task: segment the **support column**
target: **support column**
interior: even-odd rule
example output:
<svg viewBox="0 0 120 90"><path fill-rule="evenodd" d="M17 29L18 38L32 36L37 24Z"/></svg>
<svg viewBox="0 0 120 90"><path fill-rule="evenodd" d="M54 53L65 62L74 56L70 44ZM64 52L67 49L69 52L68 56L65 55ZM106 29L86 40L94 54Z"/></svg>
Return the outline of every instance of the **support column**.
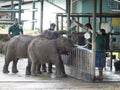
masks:
<svg viewBox="0 0 120 90"><path fill-rule="evenodd" d="M71 0L66 0L66 7L67 19L67 29L68 31L68 27L70 26L70 12L71 4Z"/></svg>
<svg viewBox="0 0 120 90"><path fill-rule="evenodd" d="M19 23L22 24L21 19L21 10L22 0L19 0Z"/></svg>
<svg viewBox="0 0 120 90"><path fill-rule="evenodd" d="M11 19L12 21L15 17L15 12L11 12ZM11 3L11 10L14 9L14 1L12 0Z"/></svg>
<svg viewBox="0 0 120 90"><path fill-rule="evenodd" d="M35 18L35 11L33 11L32 14L32 20L36 19ZM35 9L35 0L33 0L33 9ZM32 30L34 30L34 22L32 22Z"/></svg>
<svg viewBox="0 0 120 90"><path fill-rule="evenodd" d="M102 4L103 0L100 0L100 14L102 14ZM100 16L99 28L101 28L102 17Z"/></svg>
<svg viewBox="0 0 120 90"><path fill-rule="evenodd" d="M92 40L92 62L91 60L92 64L91 65L92 69L91 67L92 73L91 71L92 76L92 80L94 80L95 72L95 62L96 48L96 12L97 8L96 10L97 6L96 8L97 4L96 6L97 2L96 0L93 0L93 27Z"/></svg>
<svg viewBox="0 0 120 90"><path fill-rule="evenodd" d="M41 16L40 21L40 32L43 32L43 10L44 4L44 0L41 0L41 6L40 4L41 8L41 13L40 16L41 14L40 18Z"/></svg>

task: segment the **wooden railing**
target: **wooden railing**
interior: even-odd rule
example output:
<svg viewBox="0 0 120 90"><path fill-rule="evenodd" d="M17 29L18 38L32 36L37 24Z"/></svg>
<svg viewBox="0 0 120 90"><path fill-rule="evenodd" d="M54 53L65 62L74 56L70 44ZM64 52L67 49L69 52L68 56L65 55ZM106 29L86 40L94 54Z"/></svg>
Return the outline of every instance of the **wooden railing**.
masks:
<svg viewBox="0 0 120 90"><path fill-rule="evenodd" d="M65 66L65 70L68 75L69 73L69 75L79 79L81 79L89 81L92 79L92 76L90 76L94 74L92 74L92 70L93 68L91 66L92 62L91 64L92 56L92 51L82 47L78 46L73 50L73 51L68 54L70 55L62 55L62 58Z"/></svg>

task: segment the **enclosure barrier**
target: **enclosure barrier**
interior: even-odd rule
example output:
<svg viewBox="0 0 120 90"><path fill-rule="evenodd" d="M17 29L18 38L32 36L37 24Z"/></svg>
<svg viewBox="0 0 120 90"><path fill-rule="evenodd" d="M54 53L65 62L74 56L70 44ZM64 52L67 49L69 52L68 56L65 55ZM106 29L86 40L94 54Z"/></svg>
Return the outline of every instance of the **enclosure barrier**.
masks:
<svg viewBox="0 0 120 90"><path fill-rule="evenodd" d="M91 51L87 49L77 45L77 46L73 51L68 54L70 55L62 55L62 59L65 65L65 69L66 73L70 75L71 76L75 77L75 78L84 80L91 81L92 79L92 75L91 77L92 73L91 63L92 55L92 51Z"/></svg>

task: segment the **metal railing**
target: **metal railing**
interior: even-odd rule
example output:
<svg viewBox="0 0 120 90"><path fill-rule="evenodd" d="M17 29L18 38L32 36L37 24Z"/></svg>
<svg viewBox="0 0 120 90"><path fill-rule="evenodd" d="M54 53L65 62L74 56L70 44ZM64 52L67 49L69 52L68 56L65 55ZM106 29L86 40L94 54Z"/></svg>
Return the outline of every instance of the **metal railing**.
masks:
<svg viewBox="0 0 120 90"><path fill-rule="evenodd" d="M76 78L85 80L90 81L92 80L92 75L91 77L92 73L92 68L91 66L92 62L91 64L92 55L92 51L89 50L85 48L78 46L77 46L73 51L68 54L70 55L62 55L62 59L65 65L65 69L68 75L69 74L71 76L72 76Z"/></svg>

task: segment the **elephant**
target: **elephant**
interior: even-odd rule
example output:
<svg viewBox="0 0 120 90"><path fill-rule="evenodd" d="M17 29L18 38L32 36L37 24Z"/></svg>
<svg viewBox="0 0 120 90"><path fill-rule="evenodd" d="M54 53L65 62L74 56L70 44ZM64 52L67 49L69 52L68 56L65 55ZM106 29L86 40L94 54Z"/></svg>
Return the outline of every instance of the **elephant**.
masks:
<svg viewBox="0 0 120 90"><path fill-rule="evenodd" d="M17 73L18 72L17 67L17 63L19 58L27 58L28 57L27 54L27 50L28 44L29 44L31 40L32 40L37 36L23 35L20 35L16 36L11 39L6 43L5 58L5 63L3 69L3 73L9 73L8 67L10 62L13 61L12 67L12 71L13 73Z"/></svg>
<svg viewBox="0 0 120 90"><path fill-rule="evenodd" d="M59 77L65 77L67 76L64 69L64 65L62 60L61 58L61 54L66 53L67 53L73 50L75 46L74 45L73 39L72 41L70 38L64 37L59 37L59 38L52 40L50 40L43 38L42 39L36 38L30 42L30 44L28 46L28 56L31 63L28 63L27 67L26 68L26 72L31 73L31 75L37 75L37 73L35 72L37 68L36 66L39 64L50 63L55 64L56 68L56 76Z"/></svg>
<svg viewBox="0 0 120 90"><path fill-rule="evenodd" d="M17 63L20 58L25 58L29 57L27 55L27 49L29 44L33 39L37 38L42 39L40 38L55 39L59 37L59 36L63 34L67 34L67 31L63 30L51 32L47 30L46 29L46 33L41 34L37 36L25 35L19 35L12 38L8 41L6 45L5 56L5 63L3 67L3 73L9 73L8 67L10 62L13 61L12 67L12 71L13 73L17 73L18 72L17 67ZM52 34L49 36L49 34L45 34L48 32ZM39 69L37 70L39 74L40 73L41 73ZM45 66L43 63L43 67ZM41 66L40 64L39 68ZM52 71L50 70L49 70L50 72Z"/></svg>

